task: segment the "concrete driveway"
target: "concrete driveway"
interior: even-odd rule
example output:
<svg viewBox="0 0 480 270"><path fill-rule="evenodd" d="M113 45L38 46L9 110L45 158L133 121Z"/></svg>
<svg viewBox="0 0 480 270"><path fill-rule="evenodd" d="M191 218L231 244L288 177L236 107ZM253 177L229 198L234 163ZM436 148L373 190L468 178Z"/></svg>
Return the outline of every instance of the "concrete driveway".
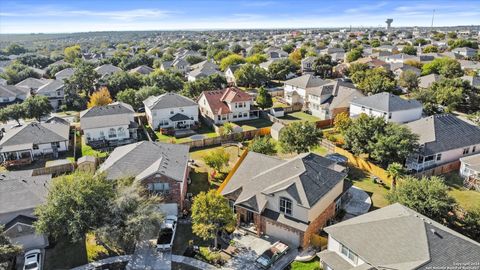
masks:
<svg viewBox="0 0 480 270"><path fill-rule="evenodd" d="M254 263L257 258L274 243L278 240L267 236L262 237L258 237L253 235L248 234L244 235L236 233L233 239L237 244L238 248L238 252L228 262L223 268L230 269L255 270L259 270L261 268L256 267ZM294 248L290 248L288 252L277 261L270 269L277 270L282 270L291 263L298 254L298 249Z"/></svg>

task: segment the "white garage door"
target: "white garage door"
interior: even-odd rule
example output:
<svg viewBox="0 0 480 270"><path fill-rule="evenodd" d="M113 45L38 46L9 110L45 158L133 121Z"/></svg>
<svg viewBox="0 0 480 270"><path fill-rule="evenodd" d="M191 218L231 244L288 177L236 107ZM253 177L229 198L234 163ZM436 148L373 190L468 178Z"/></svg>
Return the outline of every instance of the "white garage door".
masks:
<svg viewBox="0 0 480 270"><path fill-rule="evenodd" d="M300 246L300 237L298 233L285 229L282 227L274 225L274 224L267 221L266 224L266 234L287 244L291 247L289 248L294 248Z"/></svg>

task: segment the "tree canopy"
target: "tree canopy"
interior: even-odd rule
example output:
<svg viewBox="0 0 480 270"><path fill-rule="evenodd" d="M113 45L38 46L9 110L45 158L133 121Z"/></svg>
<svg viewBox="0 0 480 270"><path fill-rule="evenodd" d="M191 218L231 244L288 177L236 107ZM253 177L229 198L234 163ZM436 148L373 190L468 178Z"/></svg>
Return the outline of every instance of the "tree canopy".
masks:
<svg viewBox="0 0 480 270"><path fill-rule="evenodd" d="M25 110L26 117L33 118L40 122L41 118L50 114L53 110L52 106L49 100L46 96L34 95L36 96L31 96L26 99L23 103Z"/></svg>
<svg viewBox="0 0 480 270"><path fill-rule="evenodd" d="M460 63L457 60L445 57L443 58L436 58L432 61L423 65L422 68L422 75L426 75L434 73L442 75L448 78L454 78L462 76L463 74Z"/></svg>
<svg viewBox="0 0 480 270"><path fill-rule="evenodd" d="M269 136L265 136L261 137L255 137L250 143L248 147L250 151L251 151L267 155L273 155L277 152L275 146L275 144Z"/></svg>
<svg viewBox="0 0 480 270"><path fill-rule="evenodd" d="M302 153L307 152L313 147L319 144L319 141L322 137L322 131L316 127L314 123L308 122L293 122L287 126L282 129L279 136L279 141L283 152L290 153L294 152L297 153Z"/></svg>
<svg viewBox="0 0 480 270"><path fill-rule="evenodd" d="M237 85L241 86L250 87L259 87L263 85L268 82L268 77L267 73L264 69L259 67L252 64L247 63L238 68L233 75L235 76Z"/></svg>
<svg viewBox="0 0 480 270"><path fill-rule="evenodd" d="M269 65L268 70L269 77L276 80L285 80L289 74L293 73L294 74L296 73L298 66L291 60L287 58L288 59L282 59L274 62Z"/></svg>
<svg viewBox="0 0 480 270"><path fill-rule="evenodd" d="M382 67L376 67L378 68L368 69L364 71L358 71L352 74L351 77L352 81L355 83L357 87L365 93L371 94L375 94L383 92L393 92L396 87L396 82L393 76L393 74Z"/></svg>
<svg viewBox="0 0 480 270"><path fill-rule="evenodd" d="M259 88L256 99L256 103L261 109L270 108L273 104L272 98L270 94L263 86Z"/></svg>
<svg viewBox="0 0 480 270"><path fill-rule="evenodd" d="M110 93L107 87L102 87L97 91L96 91L90 95L90 99L87 105L88 108L90 108L98 106L102 106L110 104L112 101L112 97L111 99Z"/></svg>

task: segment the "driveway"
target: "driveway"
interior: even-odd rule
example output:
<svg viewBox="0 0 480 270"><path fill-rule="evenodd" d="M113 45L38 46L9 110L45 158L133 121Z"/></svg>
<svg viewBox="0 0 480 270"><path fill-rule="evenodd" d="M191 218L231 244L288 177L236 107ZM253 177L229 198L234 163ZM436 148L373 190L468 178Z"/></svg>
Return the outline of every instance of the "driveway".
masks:
<svg viewBox="0 0 480 270"><path fill-rule="evenodd" d="M258 256L259 256L273 244L278 240L267 236L259 237L249 234L243 235L235 232L233 240L237 243L238 248L238 252L227 263L223 268L228 269L255 270L259 270L261 268L256 267L254 263ZM294 248L290 248L288 252L277 261L270 269L277 270L282 270L291 263L298 254L298 249Z"/></svg>
<svg viewBox="0 0 480 270"><path fill-rule="evenodd" d="M150 269L163 270L171 270L171 258L172 256L171 251L157 252L155 247L151 246L149 242L146 240L137 244L136 248L131 260L128 264L126 268L130 270Z"/></svg>

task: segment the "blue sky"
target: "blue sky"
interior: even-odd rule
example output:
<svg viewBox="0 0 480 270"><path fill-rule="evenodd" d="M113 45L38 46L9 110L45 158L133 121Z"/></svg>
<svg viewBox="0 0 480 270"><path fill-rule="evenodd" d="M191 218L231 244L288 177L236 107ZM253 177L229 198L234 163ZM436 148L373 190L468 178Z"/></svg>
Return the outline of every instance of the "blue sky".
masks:
<svg viewBox="0 0 480 270"><path fill-rule="evenodd" d="M0 33L46 33L95 31L204 29L282 28L323 27L373 26L383 25L386 18L394 18L393 26L429 26L432 18L432 9L436 9L434 25L441 26L480 24L480 0L443 1L399 0L395 1L357 0L338 0L334 1L316 0L223 0L140 0L117 0L77 1L73 0L55 1L28 0L22 1L2 0L0 4Z"/></svg>

